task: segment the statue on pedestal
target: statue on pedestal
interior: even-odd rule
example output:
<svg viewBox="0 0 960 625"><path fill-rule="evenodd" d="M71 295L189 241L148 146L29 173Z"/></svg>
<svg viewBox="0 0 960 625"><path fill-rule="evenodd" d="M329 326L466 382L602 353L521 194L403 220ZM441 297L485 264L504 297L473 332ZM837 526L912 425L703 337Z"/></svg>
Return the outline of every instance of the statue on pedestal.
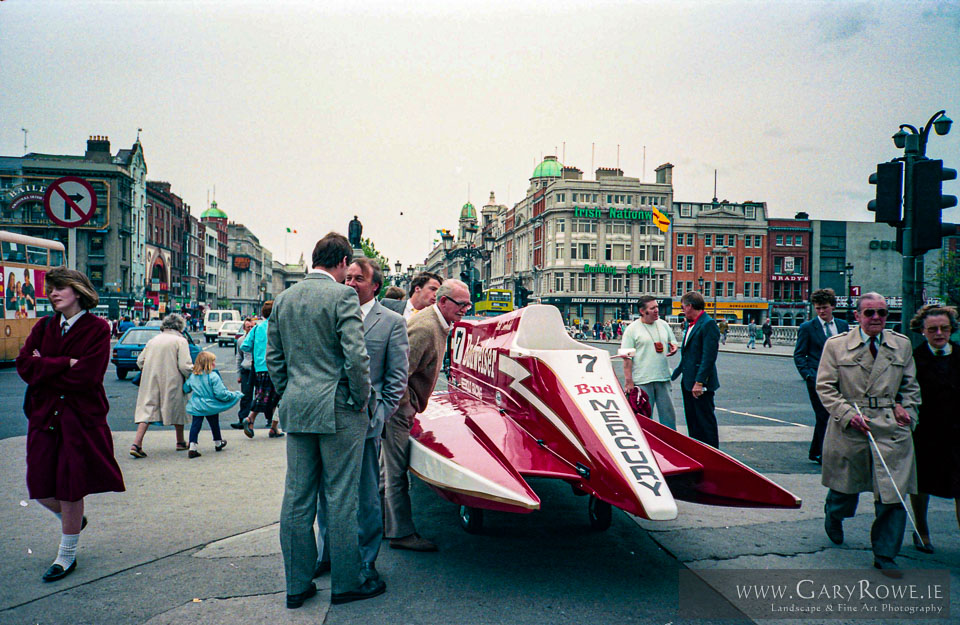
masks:
<svg viewBox="0 0 960 625"><path fill-rule="evenodd" d="M361 243L362 225L355 214L354 219L349 222L348 229L348 239L351 245L355 249L361 249Z"/></svg>

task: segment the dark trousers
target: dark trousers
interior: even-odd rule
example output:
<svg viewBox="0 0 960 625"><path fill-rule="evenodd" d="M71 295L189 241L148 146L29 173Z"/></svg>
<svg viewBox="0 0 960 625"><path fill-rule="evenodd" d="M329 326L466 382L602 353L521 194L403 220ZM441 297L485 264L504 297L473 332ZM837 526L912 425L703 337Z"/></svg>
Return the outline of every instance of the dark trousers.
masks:
<svg viewBox="0 0 960 625"><path fill-rule="evenodd" d="M189 436L189 443L197 443L199 434L204 418L208 421L214 441L222 440L219 419L219 414L215 414L206 416L196 415L192 415L192 421Z"/></svg>
<svg viewBox="0 0 960 625"><path fill-rule="evenodd" d="M684 406L684 413L689 436L713 447L719 448L719 441L717 420L715 416L714 391L706 391L698 398L694 397L691 391L682 388L682 394Z"/></svg>
<svg viewBox="0 0 960 625"><path fill-rule="evenodd" d="M771 343L772 334L764 334L763 346L766 347L772 347L772 341Z"/></svg>
<svg viewBox="0 0 960 625"><path fill-rule="evenodd" d="M898 554L902 544L906 523L906 511L900 503L888 504L875 500L875 520L871 528L871 541L874 555L876 560L892 561ZM848 494L829 489L825 505L825 513L827 517L836 523L841 523L843 519L853 517L856 511L859 497L859 493Z"/></svg>
<svg viewBox="0 0 960 625"><path fill-rule="evenodd" d="M252 367L248 369L239 368L239 373L242 396L239 403L239 407L238 420L244 420L249 416L250 408L253 398L253 385L254 377Z"/></svg>
<svg viewBox="0 0 960 625"><path fill-rule="evenodd" d="M822 456L822 448L825 431L829 420L829 413L825 408L820 400L816 390L816 378L806 380L806 385L809 398L815 414L816 421L812 440L810 445L809 456L811 460Z"/></svg>

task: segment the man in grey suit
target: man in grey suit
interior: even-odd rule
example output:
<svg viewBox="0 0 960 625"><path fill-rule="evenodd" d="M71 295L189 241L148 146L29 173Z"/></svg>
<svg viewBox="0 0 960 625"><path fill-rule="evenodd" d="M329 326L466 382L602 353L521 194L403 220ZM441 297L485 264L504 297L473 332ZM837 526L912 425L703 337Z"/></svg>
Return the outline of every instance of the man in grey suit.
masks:
<svg viewBox="0 0 960 625"><path fill-rule="evenodd" d="M331 603L344 603L383 594L386 585L380 580L361 577L357 519L358 497L357 489L364 438L369 421L366 408L370 394L369 361L364 342L360 307L356 291L342 284L353 251L345 236L332 232L320 240L313 251L313 269L305 279L277 296L268 330L267 368L277 391L282 397L278 417L286 433L287 471L280 520L280 540L285 569L288 608L297 608L317 592L312 580L317 558L313 529L321 480L327 502L332 570Z"/></svg>
<svg viewBox="0 0 960 625"><path fill-rule="evenodd" d="M681 307L688 324L683 338L681 350L681 361L674 371L671 380L680 377L685 416L689 436L719 449L718 427L715 415L714 394L719 387L716 364L720 334L716 321L705 313L705 301L702 295L694 290L682 295Z"/></svg>
<svg viewBox="0 0 960 625"><path fill-rule="evenodd" d="M364 444L360 476L358 521L362 574L370 579L379 577L374 564L382 541L383 525L379 486L379 463L380 441L385 422L394 414L407 386L408 354L408 340L405 322L400 315L383 307L376 299L383 283L383 274L376 261L366 258L358 258L351 263L346 272L346 285L357 291L363 322L365 343L370 360L371 397L368 403L369 423ZM320 575L330 569L330 556L326 538L326 502L321 482L317 513L318 533L317 539L319 558L315 574Z"/></svg>
<svg viewBox="0 0 960 625"><path fill-rule="evenodd" d="M410 287L410 298L402 300L382 300L381 304L389 309L402 315L405 321L409 321L412 316L417 312L435 304L437 297L437 291L443 282L443 278L437 274L429 272L421 272L412 279Z"/></svg>

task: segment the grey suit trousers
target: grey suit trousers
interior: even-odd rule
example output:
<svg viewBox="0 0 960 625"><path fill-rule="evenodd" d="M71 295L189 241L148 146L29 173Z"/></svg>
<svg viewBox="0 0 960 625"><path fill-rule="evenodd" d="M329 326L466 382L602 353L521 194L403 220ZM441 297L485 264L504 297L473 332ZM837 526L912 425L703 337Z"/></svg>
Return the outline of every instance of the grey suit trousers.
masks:
<svg viewBox="0 0 960 625"><path fill-rule="evenodd" d="M367 564L375 563L381 544L383 535L383 522L379 488L379 467L380 437L374 436L365 439L363 449L360 477L359 496L359 505L357 518L359 529L359 545L361 561ZM327 537L327 509L323 483L320 483L317 516L318 534L317 532L318 564L322 561L330 561L329 541Z"/></svg>
<svg viewBox="0 0 960 625"><path fill-rule="evenodd" d="M365 413L336 410L336 434L287 433L287 473L280 519L280 539L285 571L287 594L303 593L310 585L317 560L317 544L313 528L316 517L318 493L322 482L328 511L328 527L331 557L331 589L334 594L353 591L361 584L357 518L359 481L363 444L368 422Z"/></svg>
<svg viewBox="0 0 960 625"><path fill-rule="evenodd" d="M871 528L871 540L873 552L876 560L892 561L898 554L901 547L906 525L906 511L900 503L888 504L875 500L875 520ZM839 523L845 518L854 517L859 499L859 493L847 494L829 488L825 504L825 514L835 522Z"/></svg>
<svg viewBox="0 0 960 625"><path fill-rule="evenodd" d="M410 486L408 477L409 459L409 435L411 424L408 418L396 412L385 424L382 451L384 474L384 536L389 539L406 537L416 532L412 517L412 508L409 493Z"/></svg>

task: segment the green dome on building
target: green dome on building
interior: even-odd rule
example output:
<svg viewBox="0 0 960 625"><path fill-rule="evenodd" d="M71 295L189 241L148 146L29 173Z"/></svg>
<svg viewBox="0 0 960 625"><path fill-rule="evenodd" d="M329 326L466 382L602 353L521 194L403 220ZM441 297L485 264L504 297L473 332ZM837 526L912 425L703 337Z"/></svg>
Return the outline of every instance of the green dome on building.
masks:
<svg viewBox="0 0 960 625"><path fill-rule="evenodd" d="M468 201L466 204L464 204L461 211L460 220L476 220L476 211L474 205Z"/></svg>
<svg viewBox="0 0 960 625"><path fill-rule="evenodd" d="M543 161L535 169L530 179L539 178L562 178L563 165L558 161L556 156L546 156Z"/></svg>
<svg viewBox="0 0 960 625"><path fill-rule="evenodd" d="M218 208L216 201L213 201L208 209L201 214L201 219L212 218L218 218L227 219L228 215Z"/></svg>

